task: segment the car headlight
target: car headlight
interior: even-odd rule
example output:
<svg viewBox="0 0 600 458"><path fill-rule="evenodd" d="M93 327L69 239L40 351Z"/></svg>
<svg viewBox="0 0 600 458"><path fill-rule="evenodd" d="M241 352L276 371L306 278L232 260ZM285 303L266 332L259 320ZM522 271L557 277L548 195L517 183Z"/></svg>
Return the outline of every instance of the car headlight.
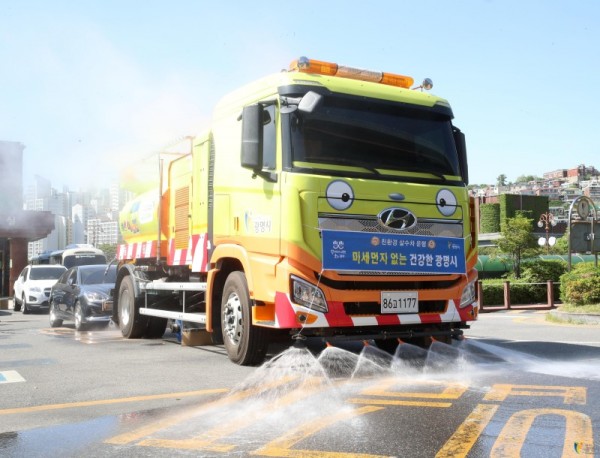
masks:
<svg viewBox="0 0 600 458"><path fill-rule="evenodd" d="M85 292L84 295L88 301L93 302L100 302L108 298L106 294L98 292Z"/></svg>
<svg viewBox="0 0 600 458"><path fill-rule="evenodd" d="M29 292L32 293L40 293L42 292L42 288L38 286L33 286L29 288Z"/></svg>
<svg viewBox="0 0 600 458"><path fill-rule="evenodd" d="M294 276L291 277L292 287L292 299L294 303L301 305L315 311L324 312L324 313L328 312L327 302L326 301L323 292L317 287L309 283Z"/></svg>
<svg viewBox="0 0 600 458"><path fill-rule="evenodd" d="M476 280L468 283L464 289L461 298L460 304L460 308L463 308L468 305L475 301L476 297Z"/></svg>

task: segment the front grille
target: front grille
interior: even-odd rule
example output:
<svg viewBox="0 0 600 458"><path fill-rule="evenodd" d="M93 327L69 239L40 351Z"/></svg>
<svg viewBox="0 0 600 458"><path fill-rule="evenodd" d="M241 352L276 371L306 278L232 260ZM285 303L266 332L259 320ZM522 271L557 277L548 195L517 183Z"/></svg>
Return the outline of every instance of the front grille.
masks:
<svg viewBox="0 0 600 458"><path fill-rule="evenodd" d="M319 215L319 229L324 230L347 231L375 233L384 233L405 234L425 236L431 236L463 238L463 225L461 220L449 220L419 219L415 226L407 230L399 231L380 225L376 218L364 215L345 215L341 217L337 215L325 214Z"/></svg>
<svg viewBox="0 0 600 458"><path fill-rule="evenodd" d="M438 276L430 276L426 279L415 281L372 281L334 280L329 278L324 275L315 274L316 281L336 290L361 290L359 291L372 290L378 291L385 290L389 291L396 290L403 291L407 290L438 289L447 289L456 285L460 280L460 276L456 275L447 275L442 279Z"/></svg>
<svg viewBox="0 0 600 458"><path fill-rule="evenodd" d="M381 315L381 305L377 302L344 302L343 305L346 314L350 316L364 316ZM431 301L419 301L418 306L418 313L443 313L446 311L447 303L445 300L435 300Z"/></svg>

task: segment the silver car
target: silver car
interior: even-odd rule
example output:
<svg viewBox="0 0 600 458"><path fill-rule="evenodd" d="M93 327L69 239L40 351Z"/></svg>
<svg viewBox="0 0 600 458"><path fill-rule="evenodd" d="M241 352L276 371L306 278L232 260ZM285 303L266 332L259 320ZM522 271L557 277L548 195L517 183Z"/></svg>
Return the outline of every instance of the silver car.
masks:
<svg viewBox="0 0 600 458"><path fill-rule="evenodd" d="M58 279L67 269L61 265L28 265L22 271L15 282L13 287L14 291L14 310L18 312L22 308L24 314L41 310L48 311L51 287L55 284Z"/></svg>

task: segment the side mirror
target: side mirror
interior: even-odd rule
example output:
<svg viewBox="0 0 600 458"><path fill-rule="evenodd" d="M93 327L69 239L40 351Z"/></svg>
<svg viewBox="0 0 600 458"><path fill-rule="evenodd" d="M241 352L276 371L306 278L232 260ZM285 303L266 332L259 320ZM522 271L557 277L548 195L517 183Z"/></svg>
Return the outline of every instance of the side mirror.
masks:
<svg viewBox="0 0 600 458"><path fill-rule="evenodd" d="M458 154L459 165L461 172L461 176L466 186L469 182L467 156L465 135L457 128L453 126L453 134L457 152Z"/></svg>
<svg viewBox="0 0 600 458"><path fill-rule="evenodd" d="M261 170L263 161L262 154L262 135L263 113L263 108L258 104L244 107L242 114L242 134L241 157L241 166L256 171Z"/></svg>
<svg viewBox="0 0 600 458"><path fill-rule="evenodd" d="M319 94L313 91L308 91L301 99L298 105L298 110L305 113L311 113L321 104L323 97Z"/></svg>

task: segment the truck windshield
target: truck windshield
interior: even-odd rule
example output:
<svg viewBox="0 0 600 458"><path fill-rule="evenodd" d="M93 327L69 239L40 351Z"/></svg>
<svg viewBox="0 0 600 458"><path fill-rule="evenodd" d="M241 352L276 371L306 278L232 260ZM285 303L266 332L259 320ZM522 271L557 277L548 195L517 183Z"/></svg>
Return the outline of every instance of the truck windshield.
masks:
<svg viewBox="0 0 600 458"><path fill-rule="evenodd" d="M457 154L453 138L451 121L448 115L428 110L411 108L404 104L331 96L325 96L323 102L311 113L294 112L290 119L291 161L293 168L300 171L310 169L313 174L325 169L329 173L337 169L347 172L370 175L376 178L385 175L395 175L405 172L424 174L427 179L446 180L445 176L454 177L460 176Z"/></svg>

